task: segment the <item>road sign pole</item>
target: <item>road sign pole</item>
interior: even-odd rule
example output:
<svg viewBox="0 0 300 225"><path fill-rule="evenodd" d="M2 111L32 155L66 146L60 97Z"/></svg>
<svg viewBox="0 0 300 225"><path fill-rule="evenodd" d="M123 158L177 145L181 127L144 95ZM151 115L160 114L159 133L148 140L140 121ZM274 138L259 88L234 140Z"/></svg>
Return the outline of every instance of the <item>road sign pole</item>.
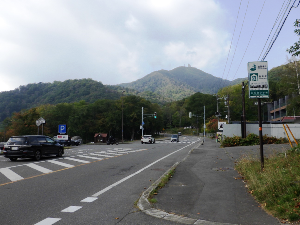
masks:
<svg viewBox="0 0 300 225"><path fill-rule="evenodd" d="M263 144L262 128L262 124L261 109L261 100L262 99L258 98L258 111L259 127L259 133L260 147L260 151L261 165L261 169L263 172L264 166L264 161Z"/></svg>

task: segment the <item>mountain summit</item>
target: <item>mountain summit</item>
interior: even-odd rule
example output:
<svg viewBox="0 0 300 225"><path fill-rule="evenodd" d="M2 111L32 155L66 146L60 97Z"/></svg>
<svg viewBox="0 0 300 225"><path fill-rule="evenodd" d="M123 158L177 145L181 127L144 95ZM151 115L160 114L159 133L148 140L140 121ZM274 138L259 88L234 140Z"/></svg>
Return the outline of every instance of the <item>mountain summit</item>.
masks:
<svg viewBox="0 0 300 225"><path fill-rule="evenodd" d="M203 71L193 67L187 67L181 66L169 71L167 70L161 70L153 72L138 80L130 83L123 83L118 85L127 88L134 89L140 92L151 92L172 100L179 100L189 96L197 92L209 94L216 94L219 89L224 87L230 85L237 83L237 80L231 82L204 72Z"/></svg>

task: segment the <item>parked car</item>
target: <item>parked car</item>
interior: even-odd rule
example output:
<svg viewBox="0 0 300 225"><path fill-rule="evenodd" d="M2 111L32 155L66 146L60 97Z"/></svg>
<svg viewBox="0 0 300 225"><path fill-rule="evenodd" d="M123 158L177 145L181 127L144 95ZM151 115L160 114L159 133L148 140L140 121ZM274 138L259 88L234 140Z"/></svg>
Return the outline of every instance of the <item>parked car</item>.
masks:
<svg viewBox="0 0 300 225"><path fill-rule="evenodd" d="M0 142L0 150L3 150L4 146L6 142Z"/></svg>
<svg viewBox="0 0 300 225"><path fill-rule="evenodd" d="M155 138L152 137L152 135L144 135L141 139L141 144L148 143L153 144L151 143L155 143Z"/></svg>
<svg viewBox="0 0 300 225"><path fill-rule="evenodd" d="M171 142L179 142L179 138L178 134L173 134L171 137Z"/></svg>
<svg viewBox="0 0 300 225"><path fill-rule="evenodd" d="M107 141L107 145L113 144L111 145L115 144L117 145L120 143L112 136L110 136Z"/></svg>
<svg viewBox="0 0 300 225"><path fill-rule="evenodd" d="M42 135L24 135L22 136L12 136L7 142L4 146L4 150L3 151L4 157L8 158L12 161L16 161L19 158L33 158L38 161L44 155L55 155L61 158L64 153L64 147L50 137Z"/></svg>

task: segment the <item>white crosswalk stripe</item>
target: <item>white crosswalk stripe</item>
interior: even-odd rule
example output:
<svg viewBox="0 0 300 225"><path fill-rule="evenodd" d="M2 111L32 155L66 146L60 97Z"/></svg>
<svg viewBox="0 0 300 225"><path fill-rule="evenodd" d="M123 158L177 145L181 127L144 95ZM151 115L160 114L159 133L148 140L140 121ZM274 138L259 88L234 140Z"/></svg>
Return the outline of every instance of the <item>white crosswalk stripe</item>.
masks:
<svg viewBox="0 0 300 225"><path fill-rule="evenodd" d="M90 153L90 155L92 155L104 157L114 157L116 156L108 155L100 154Z"/></svg>
<svg viewBox="0 0 300 225"><path fill-rule="evenodd" d="M78 162L85 163L89 163L90 161L83 160L69 157L65 157L64 159L65 159Z"/></svg>
<svg viewBox="0 0 300 225"><path fill-rule="evenodd" d="M42 173L45 174L55 171L44 167L45 166L49 163L64 167L71 168L76 166L65 162L74 162L86 164L91 162L94 160L102 160L105 158L111 158L131 153L147 150L148 149L138 149L134 150L130 148L107 148L105 151L92 152L92 149L87 149L79 151L71 151L76 153L71 156L63 157L47 160L32 163L22 164L12 166L5 168L0 168L0 174L4 175L7 178L11 181L17 181L25 178L13 171L14 169L21 167L27 167ZM45 221L46 224L49 220ZM78 159L83 158L85 159Z"/></svg>
<svg viewBox="0 0 300 225"><path fill-rule="evenodd" d="M37 165L33 163L30 163L25 165L31 168L39 171L40 172L45 173L54 172L52 170L45 168L41 166Z"/></svg>
<svg viewBox="0 0 300 225"><path fill-rule="evenodd" d="M102 160L104 158L91 157L92 156L78 155L76 156L80 157L87 158L99 160Z"/></svg>
<svg viewBox="0 0 300 225"><path fill-rule="evenodd" d="M70 164L69 164L54 160L49 160L46 162L48 162L59 165L65 167L70 168L75 166Z"/></svg>
<svg viewBox="0 0 300 225"><path fill-rule="evenodd" d="M23 177L14 172L8 168L2 168L1 170L0 168L0 173L1 173L5 176L12 181L16 181L24 179Z"/></svg>

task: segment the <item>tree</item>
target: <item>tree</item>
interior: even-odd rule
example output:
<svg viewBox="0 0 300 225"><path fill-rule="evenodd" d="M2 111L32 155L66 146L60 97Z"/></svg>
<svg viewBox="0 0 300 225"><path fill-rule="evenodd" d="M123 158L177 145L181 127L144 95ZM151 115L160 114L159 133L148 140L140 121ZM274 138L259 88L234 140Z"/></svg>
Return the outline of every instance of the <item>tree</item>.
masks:
<svg viewBox="0 0 300 225"><path fill-rule="evenodd" d="M294 43L295 44L288 49L287 50L292 56L296 56L300 55L300 38L299 41ZM295 34L296 32L296 35L300 36L300 28L299 30L300 24L300 19L297 19L294 24L294 25L296 28L294 31Z"/></svg>

